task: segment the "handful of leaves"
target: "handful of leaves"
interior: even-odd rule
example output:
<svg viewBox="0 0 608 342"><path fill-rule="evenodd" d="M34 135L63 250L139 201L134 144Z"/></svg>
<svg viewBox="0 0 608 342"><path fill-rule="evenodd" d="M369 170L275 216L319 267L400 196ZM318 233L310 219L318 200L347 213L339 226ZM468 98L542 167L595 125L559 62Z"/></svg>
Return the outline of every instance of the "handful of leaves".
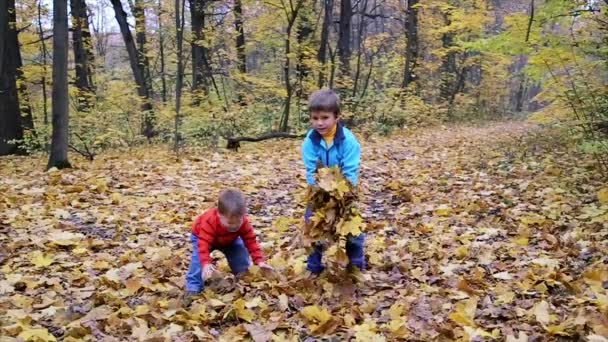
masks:
<svg viewBox="0 0 608 342"><path fill-rule="evenodd" d="M310 246L312 242L320 243L327 247L331 246L328 251L328 255L336 255L340 265L348 262L345 251L346 241L349 236L358 236L366 229L359 210L356 206L357 197L353 190L353 186L345 178L338 167L317 169L316 180L317 186L310 188L306 197L307 202L312 212L311 219L304 225L303 240L306 245Z"/></svg>

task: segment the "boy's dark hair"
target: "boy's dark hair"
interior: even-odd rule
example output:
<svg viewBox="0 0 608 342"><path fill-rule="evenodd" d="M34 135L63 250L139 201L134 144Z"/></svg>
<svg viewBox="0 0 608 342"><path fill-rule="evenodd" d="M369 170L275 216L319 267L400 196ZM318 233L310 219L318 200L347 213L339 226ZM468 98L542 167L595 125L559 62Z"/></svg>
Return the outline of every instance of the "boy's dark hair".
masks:
<svg viewBox="0 0 608 342"><path fill-rule="evenodd" d="M218 203L218 210L220 214L227 216L231 216L235 215L244 216L247 211L246 205L246 201L245 197L241 191L237 189L226 189L221 192L219 196Z"/></svg>
<svg viewBox="0 0 608 342"><path fill-rule="evenodd" d="M311 94L309 98L308 105L309 113L320 111L333 112L337 117L340 113L340 99L337 93L330 89L321 89Z"/></svg>

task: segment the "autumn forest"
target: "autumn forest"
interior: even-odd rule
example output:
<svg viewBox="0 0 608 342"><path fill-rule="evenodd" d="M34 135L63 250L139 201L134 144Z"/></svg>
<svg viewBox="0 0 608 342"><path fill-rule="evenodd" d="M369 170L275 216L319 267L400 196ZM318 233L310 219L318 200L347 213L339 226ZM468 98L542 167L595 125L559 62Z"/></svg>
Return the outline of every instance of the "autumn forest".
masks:
<svg viewBox="0 0 608 342"><path fill-rule="evenodd" d="M0 341L197 341L343 341L608 341L608 0L0 0ZM355 272L327 272L312 278L306 268L309 248L302 243L309 190L300 145L310 128L309 97L317 89L332 89L340 96L340 120L360 142L361 157L356 198L357 230L365 231L365 268ZM215 205L222 188L238 188L247 196L248 214L270 270L255 266L237 277L219 250L211 254L218 270L198 298L184 302L184 279L191 259L190 229L196 216ZM321 190L343 197L348 184L319 171ZM319 214L317 224L338 214L332 210Z"/></svg>

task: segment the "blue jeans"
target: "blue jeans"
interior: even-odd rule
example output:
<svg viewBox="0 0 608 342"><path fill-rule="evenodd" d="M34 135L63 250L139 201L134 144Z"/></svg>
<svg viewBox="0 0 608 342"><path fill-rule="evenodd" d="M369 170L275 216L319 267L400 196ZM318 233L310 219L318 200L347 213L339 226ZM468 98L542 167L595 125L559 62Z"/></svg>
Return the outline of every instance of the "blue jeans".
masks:
<svg viewBox="0 0 608 342"><path fill-rule="evenodd" d="M229 246L218 248L212 248L212 250L219 250L226 256L229 266L234 274L246 271L250 265L250 255L241 238L239 237ZM202 268L198 251L198 236L192 233L191 238L193 249L189 270L186 277L186 290L190 292L194 292L198 293L202 291L204 287L204 281L202 273Z"/></svg>
<svg viewBox="0 0 608 342"><path fill-rule="evenodd" d="M365 235L363 233L357 236L349 236L346 243L346 253L349 259L349 264L363 270L365 267L365 262L364 247ZM325 268L322 264L322 259L323 247L318 245L313 245L313 252L307 257L307 270L315 274L320 274ZM308 222L312 215L312 211L310 207L308 207L305 214L305 221Z"/></svg>

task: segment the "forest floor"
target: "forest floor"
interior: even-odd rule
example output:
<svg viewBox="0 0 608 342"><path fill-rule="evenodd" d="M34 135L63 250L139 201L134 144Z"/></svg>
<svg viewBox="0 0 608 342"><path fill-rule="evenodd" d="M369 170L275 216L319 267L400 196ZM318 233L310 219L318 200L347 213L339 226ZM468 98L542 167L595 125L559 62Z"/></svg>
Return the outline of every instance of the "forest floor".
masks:
<svg viewBox="0 0 608 342"><path fill-rule="evenodd" d="M74 169L44 172L46 157L12 157L0 159L0 336L2 341L101 340L200 340L311 341L320 339L369 341L416 340L495 340L521 341L572 340L608 341L608 187L594 169L593 161L571 150L553 133L525 123L494 123L482 126L450 126L399 133L387 138L371 137L362 142L360 204L367 227L366 253L369 267L360 274L309 278L305 271L306 250L297 243L303 222L305 182L298 141L286 140L244 144L239 153L220 149L185 153L179 160L165 148L151 147L101 154L94 162L73 158ZM191 257L190 228L194 217L213 205L223 187L239 187L250 199L250 217L264 252L276 272L266 273L254 267L242 279L234 280L221 253L212 253L223 273L207 282L206 292L187 306L182 301L184 278Z"/></svg>

